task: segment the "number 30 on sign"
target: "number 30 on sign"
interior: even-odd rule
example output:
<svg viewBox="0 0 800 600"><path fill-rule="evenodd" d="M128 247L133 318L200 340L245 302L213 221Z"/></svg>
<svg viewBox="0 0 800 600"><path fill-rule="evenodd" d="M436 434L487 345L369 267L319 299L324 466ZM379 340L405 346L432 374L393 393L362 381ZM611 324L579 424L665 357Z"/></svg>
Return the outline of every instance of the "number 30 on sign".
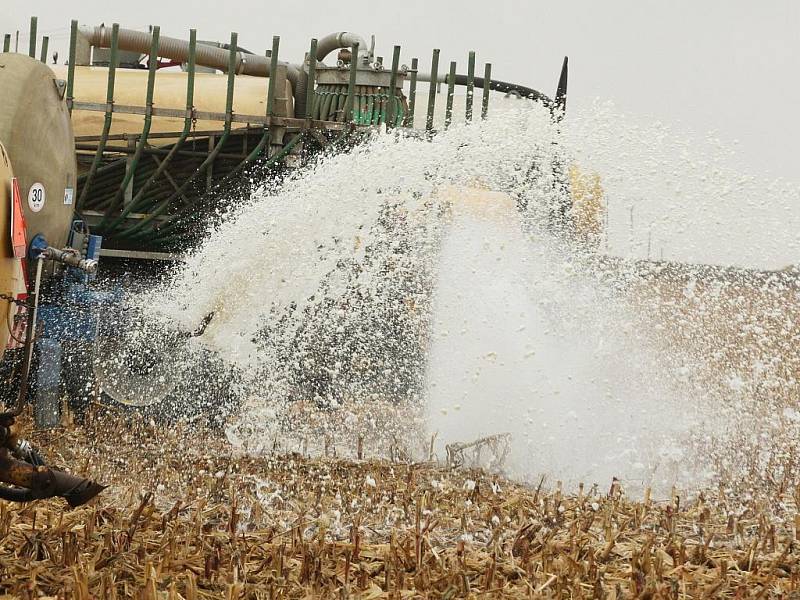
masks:
<svg viewBox="0 0 800 600"><path fill-rule="evenodd" d="M45 204L46 198L44 186L40 183L36 182L30 187L28 195L28 204L31 211L36 212L41 211Z"/></svg>

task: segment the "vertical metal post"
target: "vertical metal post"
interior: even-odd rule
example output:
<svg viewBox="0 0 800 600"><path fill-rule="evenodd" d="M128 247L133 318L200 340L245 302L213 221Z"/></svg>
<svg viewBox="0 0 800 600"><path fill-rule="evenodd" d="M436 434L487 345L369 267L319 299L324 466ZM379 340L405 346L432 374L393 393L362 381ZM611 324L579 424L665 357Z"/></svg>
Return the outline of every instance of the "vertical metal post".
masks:
<svg viewBox="0 0 800 600"><path fill-rule="evenodd" d="M318 40L316 38L312 38L310 48L308 63L308 73L306 91L306 118L311 119L312 118L315 101L314 86L315 82L316 60L316 53Z"/></svg>
<svg viewBox="0 0 800 600"><path fill-rule="evenodd" d="M354 43L351 49L351 57L349 78L347 96L344 113L344 120L356 121L356 116L357 110L355 102L355 91L357 76L358 61L359 43Z"/></svg>
<svg viewBox="0 0 800 600"><path fill-rule="evenodd" d="M44 36L42 40L42 44L40 56L40 61L47 64L47 54L49 43L49 36Z"/></svg>
<svg viewBox="0 0 800 600"><path fill-rule="evenodd" d="M456 62L451 60L449 73L447 79L448 88L446 104L445 123L445 128L448 128L452 122L452 118L455 82L456 70Z"/></svg>
<svg viewBox="0 0 800 600"><path fill-rule="evenodd" d="M209 155L198 170L198 173L202 167L207 164L206 183L206 192L210 191L213 184L213 177L214 163L217 155L222 149L229 136L232 123L236 67L236 60L238 52L238 32L232 32L229 47L229 60L227 72L227 86L225 116L225 123L222 135L218 141L214 136L209 137ZM182 192L188 180L181 187L180 191ZM175 193L170 199L174 199L179 194Z"/></svg>
<svg viewBox="0 0 800 600"><path fill-rule="evenodd" d="M10 51L11 34L5 34L4 37L3 48L3 52L6 53Z"/></svg>
<svg viewBox="0 0 800 600"><path fill-rule="evenodd" d="M401 48L399 45L395 45L393 49L393 54L388 99L388 104L386 114L386 123L389 128L396 126L396 100L397 102L396 91L397 74L399 67L399 63Z"/></svg>
<svg viewBox="0 0 800 600"><path fill-rule="evenodd" d="M71 114L74 98L74 87L75 65L76 56L77 36L78 20L71 20L70 43L68 60L67 83L66 98L67 106Z"/></svg>
<svg viewBox="0 0 800 600"><path fill-rule="evenodd" d="M112 27L112 37L110 53L110 60L108 69L107 92L106 105L107 103L107 114L111 114L113 108L116 70L118 63L118 50L119 24L114 23Z"/></svg>
<svg viewBox="0 0 800 600"><path fill-rule="evenodd" d="M418 62L418 58L412 58L411 65L410 87L408 99L409 111L404 126L413 128L415 111L416 93L417 78Z"/></svg>
<svg viewBox="0 0 800 600"><path fill-rule="evenodd" d="M279 36L273 36L272 47L270 61L270 71L267 98L267 109L266 113L268 117L274 116L275 87L278 65L278 58L280 38Z"/></svg>
<svg viewBox="0 0 800 600"><path fill-rule="evenodd" d="M491 63L486 63L485 66L483 87L482 104L481 118L485 120L487 118L488 112L490 90L491 74Z"/></svg>
<svg viewBox="0 0 800 600"><path fill-rule="evenodd" d="M29 55L31 58L35 58L36 52L36 46L37 30L38 18L34 16L30 18L30 27L29 50Z"/></svg>
<svg viewBox="0 0 800 600"><path fill-rule="evenodd" d="M434 49L432 56L430 85L427 110L426 127L426 131L432 131L434 122L434 113L437 87L438 83L438 66L440 49Z"/></svg>
<svg viewBox="0 0 800 600"><path fill-rule="evenodd" d="M104 219L100 222L101 227L106 224L112 213L120 204L130 205L133 198L133 179L143 151L146 146L152 122L153 99L160 43L160 26L153 26L152 30L151 45L148 64L148 77L146 87L145 110L144 121L141 134L136 142L134 151L126 158L126 170L119 187L112 200L106 209ZM129 147L134 147L134 138L129 138Z"/></svg>
<svg viewBox="0 0 800 600"><path fill-rule="evenodd" d="M467 82L466 101L466 106L465 117L468 122L472 120L473 112L474 86L475 60L475 51L469 51Z"/></svg>
<svg viewBox="0 0 800 600"><path fill-rule="evenodd" d="M158 178L166 171L167 167L185 142L191 130L194 113L193 98L194 94L196 53L196 29L190 29L187 69L187 85L184 124L181 134L168 153L158 166L156 170L144 183L128 205L124 207L120 215L107 227L111 231L117 226L136 208L140 206L144 208L149 206L141 202L147 191ZM128 232L123 232L122 237Z"/></svg>
<svg viewBox="0 0 800 600"><path fill-rule="evenodd" d="M227 72L226 107L226 121L228 128L230 125L233 108L236 63L236 59L238 51L238 32L232 32L230 40L229 60Z"/></svg>
<svg viewBox="0 0 800 600"><path fill-rule="evenodd" d="M194 92L194 87L196 67L196 29L190 29L189 50L188 56L187 73L186 111L187 115L186 120L188 124L190 114L194 108L193 100ZM73 21L73 22L77 28L77 21Z"/></svg>
<svg viewBox="0 0 800 600"><path fill-rule="evenodd" d="M274 107L276 83L278 70L279 36L273 36L272 49L266 54L270 59L270 69L268 78L266 108L267 121L264 123L262 135L253 149L248 152L248 143L249 137L247 133L242 135L242 152L245 156L244 160L240 162L226 174L221 184L222 185L231 180L249 164L260 156L266 146L268 159L273 138L273 131L278 128L273 126L271 117L274 116Z"/></svg>
<svg viewBox="0 0 800 600"><path fill-rule="evenodd" d="M76 210L81 210L86 200L90 186L103 155L111 125L113 116L115 77L118 59L118 49L119 27L119 23L114 23L112 27L112 34L110 54L110 60L108 70L106 108L104 120L104 125L94 158L89 170L84 180L80 196L76 204Z"/></svg>

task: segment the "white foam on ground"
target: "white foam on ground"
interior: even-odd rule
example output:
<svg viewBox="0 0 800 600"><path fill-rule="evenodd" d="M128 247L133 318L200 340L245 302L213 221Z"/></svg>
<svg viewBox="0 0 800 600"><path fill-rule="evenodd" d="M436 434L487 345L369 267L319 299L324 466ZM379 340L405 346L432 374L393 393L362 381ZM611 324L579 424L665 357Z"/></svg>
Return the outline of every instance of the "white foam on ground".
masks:
<svg viewBox="0 0 800 600"><path fill-rule="evenodd" d="M713 411L713 400L692 384L694 367L675 374L677 348L666 352L651 341L656 332L640 330L634 310L572 250L543 226L562 193L551 165L581 162L589 171L613 164L605 183L613 217L639 190L647 195L648 214L661 210L667 223L679 223L683 256L747 262L749 255L731 244L730 222L741 225L743 217L725 219L727 203L753 190L751 184L720 186L721 171L704 181L706 163L667 150L689 144L662 144L661 134L620 125L615 116L601 112L572 116L556 125L543 107L516 100L500 104L487 121L455 127L428 140L383 135L349 153L327 158L276 190L261 187L219 227L215 227L172 282L141 300L172 326L191 331L210 311L216 314L203 336L190 342L216 352L236 368L247 397L242 416L253 436L264 435L289 391L289 373L313 368L315 359L291 343L309 313L321 311L323 327L345 333L361 316L340 299L347 284L366 294L409 280L414 271L434 264L437 273L429 288L402 299L411 307L432 305L430 338L422 344L402 330L390 335L409 337L408 352L428 352L427 389L431 429L440 431L444 442L509 431L514 435L513 469L525 479L544 473L555 479L604 482L615 476L642 484L667 484L694 476L678 468L705 458L681 454L682 440L697 423L695 412ZM379 247L388 269L380 273L365 266L366 247ZM401 375L391 360L370 366L363 377ZM333 383L357 391L359 382L344 381L339 361L325 371ZM352 347L344 361L375 336L368 330L343 340ZM334 276L342 263L364 267L359 276L347 281ZM682 202L657 200L680 180ZM383 207L396 203L390 223L377 227ZM612 222L612 248L619 245L620 225ZM458 212L466 194L478 208ZM508 207L511 195L525 201L525 208ZM474 198L474 188L502 192ZM703 220L704 207L713 207L714 220ZM244 444L250 447L267 447L269 440ZM753 244L764 237L747 230ZM777 191L783 202L793 188ZM403 250L401 242L409 241L413 251ZM658 144L658 152L647 154L651 144ZM696 226L699 236L684 232Z"/></svg>
<svg viewBox="0 0 800 600"><path fill-rule="evenodd" d="M496 194L474 192L469 202L454 200L455 213L441 250L434 308L428 378L430 427L439 432L440 446L508 431L513 437L510 465L514 474L530 479L541 474L574 482L609 482L615 476L635 485L668 485L677 480L678 439L694 422L682 407L690 404L677 386L671 388L655 353L636 334L634 321L622 301L582 272L576 258L559 251L545 234L530 236L523 233L518 210Z"/></svg>

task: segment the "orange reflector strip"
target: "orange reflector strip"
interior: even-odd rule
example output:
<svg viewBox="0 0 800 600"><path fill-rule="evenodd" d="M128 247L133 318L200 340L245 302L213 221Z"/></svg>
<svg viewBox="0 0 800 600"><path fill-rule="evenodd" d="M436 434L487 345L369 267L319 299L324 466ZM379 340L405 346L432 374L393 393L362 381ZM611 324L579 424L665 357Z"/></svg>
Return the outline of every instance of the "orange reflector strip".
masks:
<svg viewBox="0 0 800 600"><path fill-rule="evenodd" d="M11 224L11 236L13 252L13 256L20 259L25 258L27 245L26 236L26 228L18 179L15 176L12 180Z"/></svg>

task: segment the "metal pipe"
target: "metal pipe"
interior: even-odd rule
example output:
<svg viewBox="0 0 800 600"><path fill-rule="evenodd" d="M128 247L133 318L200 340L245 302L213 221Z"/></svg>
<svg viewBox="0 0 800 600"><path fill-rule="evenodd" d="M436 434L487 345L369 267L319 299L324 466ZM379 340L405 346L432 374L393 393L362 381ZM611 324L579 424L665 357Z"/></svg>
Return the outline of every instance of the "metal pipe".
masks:
<svg viewBox="0 0 800 600"><path fill-rule="evenodd" d="M452 117L454 94L454 81L456 70L456 62L451 60L449 75L447 79L448 83L448 87L446 104L445 123L445 128L448 128L452 122Z"/></svg>
<svg viewBox="0 0 800 600"><path fill-rule="evenodd" d="M106 145L105 152L126 155L130 155L135 153L135 147L125 146L112 146ZM171 152L171 149L155 147L147 147L141 152L146 155L165 156ZM202 151L180 150L177 155L187 157L196 157L205 158L209 153ZM217 157L223 159L238 160L244 158L246 155L242 153L231 153L221 152ZM76 150L96 150L96 145L88 143L75 143ZM104 167L116 163L111 163L97 169L97 174L103 173ZM96 175L93 181L97 182L102 178ZM110 177L117 179L116 175ZM119 163L115 165L119 168Z"/></svg>
<svg viewBox="0 0 800 600"><path fill-rule="evenodd" d="M513 83L497 80L489 80L489 86L490 90L505 93L514 93L526 98L541 102L547 106L554 106L554 101L545 94L532 88ZM447 83L447 76L441 77L432 77L432 73L419 73L417 79L420 81L438 83ZM460 86L467 86L467 75L455 74L455 85ZM474 87L483 89L485 85L484 77L474 77Z"/></svg>
<svg viewBox="0 0 800 600"><path fill-rule="evenodd" d="M36 52L36 46L37 28L38 18L34 16L30 18L30 23L29 54L30 58L35 58Z"/></svg>
<svg viewBox="0 0 800 600"><path fill-rule="evenodd" d="M270 76L271 61L264 57L237 51L232 67L229 58L229 51L206 44L197 44L196 49L195 64L225 71L231 68L238 74L266 77ZM119 29L119 49L147 53L152 42L150 33L127 29ZM189 51L189 45L187 41L165 36L160 39L160 56L176 61L187 62ZM109 47L110 40L107 28L103 26L97 27L81 26L79 30L92 46ZM287 63L281 63L287 67L287 77L296 91L299 83L301 70L300 66Z"/></svg>
<svg viewBox="0 0 800 600"><path fill-rule="evenodd" d="M483 90L482 103L481 117L484 121L487 118L488 110L490 89L489 86L484 86ZM491 81L491 63L485 63L484 81Z"/></svg>
<svg viewBox="0 0 800 600"><path fill-rule="evenodd" d="M395 45L393 49L393 54L389 90L389 98L387 110L387 117L386 119L387 127L396 127L396 117L395 104L396 88L397 74L399 67L399 63L401 47L399 45Z"/></svg>
<svg viewBox="0 0 800 600"><path fill-rule="evenodd" d="M32 310L29 303L28 309L31 309L26 318L26 331L21 378L18 392L16 405L13 409L1 414L3 418L19 416L24 408L30 381L30 377L36 334L36 329L40 296L42 268L43 262L41 259L36 259L36 272L33 291L33 303Z"/></svg>
<svg viewBox="0 0 800 600"><path fill-rule="evenodd" d="M465 117L467 122L472 121L473 112L474 96L475 52L470 50L468 60L467 88L466 97Z"/></svg>
<svg viewBox="0 0 800 600"><path fill-rule="evenodd" d="M360 48L361 54L353 54L352 61L357 57L365 57L367 61L371 58L367 42L359 35L354 33L342 31L333 33L326 35L319 39L316 49L315 56L316 60L322 62L333 51L343 48L350 48L356 45Z"/></svg>
<svg viewBox="0 0 800 600"><path fill-rule="evenodd" d="M115 78L118 55L119 26L115 23L112 28L111 47L107 87L106 109L103 129L94 158L83 184L80 196L76 205L76 209L80 211L87 197L91 182L102 158L103 153L109 131L111 126L113 111L113 105Z"/></svg>
<svg viewBox="0 0 800 600"><path fill-rule="evenodd" d="M3 48L3 52L6 53L10 51L11 35L9 34L5 34L4 37Z"/></svg>
<svg viewBox="0 0 800 600"><path fill-rule="evenodd" d="M418 60L417 58L412 58L411 65L410 87L408 99L409 107L409 111L405 121L405 127L413 127L414 122L416 95Z"/></svg>
<svg viewBox="0 0 800 600"><path fill-rule="evenodd" d="M43 36L42 40L42 44L40 58L40 62L47 64L47 54L49 43L49 36Z"/></svg>
<svg viewBox="0 0 800 600"><path fill-rule="evenodd" d="M92 274L96 273L98 265L97 260L83 258L77 250L71 248L59 249L49 246L41 251L41 258L61 263L71 267L76 268L87 273Z"/></svg>
<svg viewBox="0 0 800 600"><path fill-rule="evenodd" d="M71 115L74 98L75 65L78 28L78 20L71 20L69 55L68 58L68 71L67 80L66 101L68 109Z"/></svg>
<svg viewBox="0 0 800 600"><path fill-rule="evenodd" d="M428 106L426 124L426 131L433 131L434 114L436 94L436 87L438 79L438 65L440 49L434 49L432 54L431 73L432 74L428 100Z"/></svg>

